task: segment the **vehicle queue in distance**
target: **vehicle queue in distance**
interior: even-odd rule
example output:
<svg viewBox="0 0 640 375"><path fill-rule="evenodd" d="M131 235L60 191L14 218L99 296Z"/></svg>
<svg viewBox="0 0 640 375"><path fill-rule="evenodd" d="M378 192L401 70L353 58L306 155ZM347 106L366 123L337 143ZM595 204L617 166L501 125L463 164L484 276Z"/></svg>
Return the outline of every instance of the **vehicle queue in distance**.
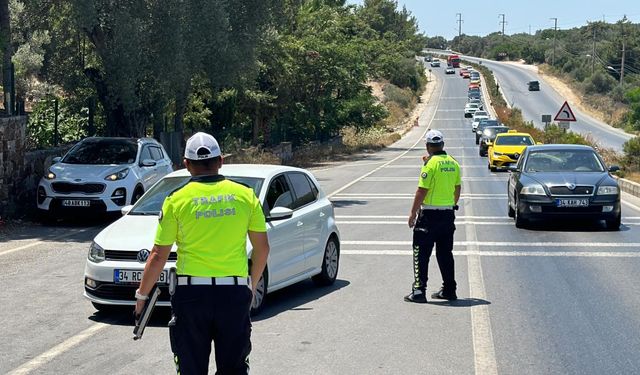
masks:
<svg viewBox="0 0 640 375"><path fill-rule="evenodd" d="M602 157L590 146L564 144L544 145L535 141L530 134L511 129L497 119L491 117L484 109L482 97L480 73L470 66L460 68L460 76L464 79L469 79L467 96L468 100L464 108L464 117L471 119L471 130L474 134L479 157L487 157L487 168L492 172L503 170L510 171L507 187L508 196L507 205L507 215L514 219L517 228L526 228L532 220L572 218L604 221L606 229L615 231L620 229L621 221L620 190L616 179L610 174L620 169L618 166L608 166ZM529 91L540 91L539 81L529 81L528 85Z"/></svg>

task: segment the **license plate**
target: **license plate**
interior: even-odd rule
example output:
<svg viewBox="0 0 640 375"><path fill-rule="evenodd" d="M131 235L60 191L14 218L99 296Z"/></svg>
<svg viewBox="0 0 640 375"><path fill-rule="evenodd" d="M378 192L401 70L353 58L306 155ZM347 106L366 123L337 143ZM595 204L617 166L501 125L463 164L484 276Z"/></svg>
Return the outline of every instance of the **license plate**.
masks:
<svg viewBox="0 0 640 375"><path fill-rule="evenodd" d="M67 200L62 200L62 206L69 207L89 207L90 205L90 200L77 200L65 199Z"/></svg>
<svg viewBox="0 0 640 375"><path fill-rule="evenodd" d="M114 283L131 283L138 284L141 282L143 275L143 270L130 270L114 269ZM163 284L168 284L168 271L163 271L158 279L158 283Z"/></svg>
<svg viewBox="0 0 640 375"><path fill-rule="evenodd" d="M557 207L588 207L589 205L589 199L556 199L556 203Z"/></svg>

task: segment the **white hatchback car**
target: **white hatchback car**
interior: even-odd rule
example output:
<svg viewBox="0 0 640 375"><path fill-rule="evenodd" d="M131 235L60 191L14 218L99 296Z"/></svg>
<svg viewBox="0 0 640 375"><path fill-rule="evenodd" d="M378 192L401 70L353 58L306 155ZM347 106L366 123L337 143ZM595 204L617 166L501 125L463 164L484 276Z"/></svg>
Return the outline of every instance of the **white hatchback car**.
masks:
<svg viewBox="0 0 640 375"><path fill-rule="evenodd" d="M335 281L338 274L340 241L332 204L320 188L314 176L306 170L286 166L266 165L240 165L224 165L220 172L229 179L252 187L262 204L267 221L267 231L271 249L266 268L258 286L252 309L253 314L258 312L264 304L266 294L311 277L319 285L329 285ZM124 216L100 232L91 244L86 264L84 281L85 295L97 309L101 310L114 305L131 305L135 303L134 294L142 277L143 269L153 243L158 221L158 215L164 200L172 191L188 182L190 175L185 168L166 176L146 193L133 207L129 206L123 209ZM175 244L159 281L161 293L158 305L170 306L167 284L168 270L174 266L177 258ZM248 262L251 254L251 243L247 240Z"/></svg>
<svg viewBox="0 0 640 375"><path fill-rule="evenodd" d="M480 110L478 110L473 114L472 121L472 132L476 132L479 124L481 120L486 119L490 119L488 112Z"/></svg>
<svg viewBox="0 0 640 375"><path fill-rule="evenodd" d="M161 144L154 139L146 138L137 139L128 138L89 137L84 139L71 148L62 158L54 158L54 163L40 181L37 192L37 208L48 216L87 214L87 212L99 213L118 212L126 205L135 203L143 194L148 189L165 175L173 171L172 163Z"/></svg>

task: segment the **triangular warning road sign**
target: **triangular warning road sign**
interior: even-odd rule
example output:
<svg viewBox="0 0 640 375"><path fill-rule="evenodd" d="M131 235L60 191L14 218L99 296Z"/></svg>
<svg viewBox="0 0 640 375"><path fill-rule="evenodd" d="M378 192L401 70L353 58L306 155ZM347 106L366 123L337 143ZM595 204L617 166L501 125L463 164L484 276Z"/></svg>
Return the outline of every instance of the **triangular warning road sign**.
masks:
<svg viewBox="0 0 640 375"><path fill-rule="evenodd" d="M573 122L577 121L575 116L567 102L566 100L556 115L554 119L554 121L564 121Z"/></svg>

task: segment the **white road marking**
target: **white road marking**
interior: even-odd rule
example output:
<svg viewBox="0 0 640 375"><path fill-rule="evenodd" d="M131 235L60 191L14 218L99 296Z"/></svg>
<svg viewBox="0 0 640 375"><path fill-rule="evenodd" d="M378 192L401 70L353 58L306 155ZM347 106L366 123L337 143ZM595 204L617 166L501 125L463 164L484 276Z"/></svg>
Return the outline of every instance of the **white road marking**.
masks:
<svg viewBox="0 0 640 375"><path fill-rule="evenodd" d="M348 197L338 196L334 196L330 201L352 200L356 199L365 200L408 200L414 197L413 196L409 197L405 196L390 196L386 197L374 196L354 196ZM489 197L490 196L480 197L461 197L461 200L467 199L468 200L490 200L503 199L505 200L509 197L505 196Z"/></svg>
<svg viewBox="0 0 640 375"><path fill-rule="evenodd" d="M488 305L478 304L471 307L470 311L472 328L472 338L474 354L474 366L476 375L497 375L497 364ZM487 300L482 269L481 261L479 257L474 255L469 255L467 259L468 279L470 296L482 300ZM472 253L478 251L477 231L475 225L466 225L465 230L466 238L470 240L466 243L467 251ZM472 200L467 200L463 201L465 211L473 215L474 209ZM464 186L463 191L471 191L468 180L462 182Z"/></svg>
<svg viewBox="0 0 640 375"><path fill-rule="evenodd" d="M414 197L414 193L342 193L337 196L357 196L362 197L367 196L371 196L388 197L395 196ZM467 194L463 193L460 197L499 197L506 196L506 193L498 194L500 193L469 193Z"/></svg>
<svg viewBox="0 0 640 375"><path fill-rule="evenodd" d="M625 200L621 200L622 203L632 208L637 211L640 211L640 207L636 205Z"/></svg>
<svg viewBox="0 0 640 375"><path fill-rule="evenodd" d="M396 177L363 177L357 181L370 182L407 182L405 181L417 182L419 176L407 177L403 177L400 176ZM495 177L462 177L462 181L475 181L479 182L482 181L505 182L507 181L507 178L497 176ZM336 195L335 193L330 196Z"/></svg>
<svg viewBox="0 0 640 375"><path fill-rule="evenodd" d="M0 251L0 256L6 255L12 253L19 251L28 249L42 244L48 242L54 242L58 240L67 238L77 234L82 233L88 231L92 229L97 229L95 227L91 227L87 228L81 229L55 236L45 240L41 240L29 243L28 244Z"/></svg>
<svg viewBox="0 0 640 375"><path fill-rule="evenodd" d="M588 252L581 251L573 252L524 251L467 251L458 251L454 250L453 254L457 256L497 257L564 257L607 258L640 258L640 252L598 252L600 251ZM404 250L394 250L390 249L382 250L368 250L344 249L340 251L341 255L385 255L412 256L412 252L410 249Z"/></svg>
<svg viewBox="0 0 640 375"><path fill-rule="evenodd" d="M429 130L439 106L439 99L441 96L443 91L444 85L441 85L440 92L438 98L438 102L436 106L432 116L426 128L419 139L408 149L402 153L398 156L385 163L365 174L353 180L347 184L327 195L328 199L332 197L347 189L357 183L364 180L369 176L378 171L384 168L394 162L403 157L418 145L422 140L427 131Z"/></svg>
<svg viewBox="0 0 640 375"><path fill-rule="evenodd" d="M640 243L624 243L602 242L508 242L486 241L456 241L453 246L467 246L472 245L482 247L511 247L516 248L520 247L535 248L545 248L578 247L597 248L601 247L606 248L640 248ZM351 241L341 241L342 245L380 246L411 246L412 241L381 241L373 240L357 241L353 240Z"/></svg>
<svg viewBox="0 0 640 375"><path fill-rule="evenodd" d="M52 360L56 357L66 352L107 327L109 327L109 325L102 323L95 323L95 324L86 329L78 334L71 337L66 340L34 358L26 363L8 373L8 375L20 375L27 374L39 368Z"/></svg>
<svg viewBox="0 0 640 375"><path fill-rule="evenodd" d="M337 220L335 224L342 225L407 225L407 221L343 221ZM514 226L513 222L492 222L470 221L456 221L455 225L488 225L495 226L499 225L508 226Z"/></svg>
<svg viewBox="0 0 640 375"><path fill-rule="evenodd" d="M412 169L418 171L421 169L422 165L418 164L413 164L411 165L390 165L386 168L389 169ZM485 164L479 165L470 165L460 164L461 169L487 169L486 165Z"/></svg>
<svg viewBox="0 0 640 375"><path fill-rule="evenodd" d="M405 219L408 217L405 215L336 215L335 218L338 219ZM462 216L456 216L456 219L475 220L506 220L512 223L513 219L506 216L474 216L470 215L468 216L464 215ZM622 216L623 221L630 220L640 220L640 217L634 216L628 217Z"/></svg>

